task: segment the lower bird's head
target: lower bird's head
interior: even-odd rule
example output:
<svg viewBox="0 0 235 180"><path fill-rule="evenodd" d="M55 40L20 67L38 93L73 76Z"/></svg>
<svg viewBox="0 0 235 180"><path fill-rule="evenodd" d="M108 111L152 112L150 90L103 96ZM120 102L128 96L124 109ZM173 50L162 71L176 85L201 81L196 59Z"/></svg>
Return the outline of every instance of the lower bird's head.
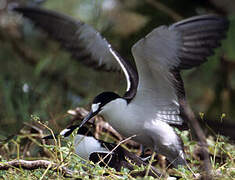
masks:
<svg viewBox="0 0 235 180"><path fill-rule="evenodd" d="M122 98L119 95L113 92L104 92L100 94L95 97L92 103L90 112L88 114L84 119L81 124L80 127L81 127L90 119L96 115L102 113L102 109L103 111L107 105L108 104L113 101L119 98Z"/></svg>

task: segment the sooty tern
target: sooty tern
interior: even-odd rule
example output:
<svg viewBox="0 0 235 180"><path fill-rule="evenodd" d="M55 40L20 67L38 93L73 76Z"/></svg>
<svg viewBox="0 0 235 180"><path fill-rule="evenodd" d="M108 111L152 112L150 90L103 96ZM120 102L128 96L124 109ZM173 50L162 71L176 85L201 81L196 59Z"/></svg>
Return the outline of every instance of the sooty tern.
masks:
<svg viewBox="0 0 235 180"><path fill-rule="evenodd" d="M85 160L89 160L95 163L99 163L100 166L108 166L120 171L122 167L132 170L134 169L133 164L140 166L142 165L147 166L149 162L144 162L141 158L130 152L124 149L124 148L113 143L109 143L96 139L90 129L85 126L79 128L76 135L74 137L74 144L75 152L77 155ZM151 167L151 171L149 173L150 176L157 177L163 176L160 171L159 171L155 168L153 166L149 166ZM132 174L134 176L143 176L147 173L144 171L140 171L140 172ZM43 138L44 139L53 139L53 135L50 135ZM129 159L132 163L128 162Z"/></svg>
<svg viewBox="0 0 235 180"><path fill-rule="evenodd" d="M88 25L80 21L59 13L43 9L28 7L18 7L13 9L33 21L36 25L48 33L53 38L59 41L64 48L70 51L73 57L89 65L106 70L123 70L127 84L126 93L122 97L113 92L104 92L95 97L91 107L91 111L83 121L81 125L85 124L89 119L98 114L102 115L118 132L127 137L137 135L132 139L143 145L151 148L158 153L165 155L169 161L176 166L180 164L185 164L186 162L181 140L177 135L172 127L174 125L181 125L184 123L181 115L181 106L179 102L185 99L185 95L183 83L180 74L180 70L189 69L198 66L206 61L208 56L213 55L213 49L220 46L220 42L225 36L229 24L226 18L216 15L205 15L197 16L180 21L169 26L162 26L158 27L137 42L132 48L132 53L134 57L137 70L127 61L123 59L100 34ZM79 125L66 129L60 133L63 135L69 135Z"/></svg>

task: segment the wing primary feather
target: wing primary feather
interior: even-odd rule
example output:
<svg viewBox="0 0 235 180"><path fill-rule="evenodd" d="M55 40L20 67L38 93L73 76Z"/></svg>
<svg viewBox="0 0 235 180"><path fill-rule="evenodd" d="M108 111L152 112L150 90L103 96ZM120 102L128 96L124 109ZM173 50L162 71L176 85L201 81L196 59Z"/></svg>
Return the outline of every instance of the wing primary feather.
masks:
<svg viewBox="0 0 235 180"><path fill-rule="evenodd" d="M134 56L140 76L139 89L140 96L151 99L151 107L162 107L157 110L162 110L164 103L164 111L172 111L172 112L164 115L160 113L160 118L162 121L166 121L171 124L182 124L183 120L178 119L178 115L171 116L173 112L176 112L181 108L180 102L185 101L185 94L183 82L180 75L180 70L189 69L198 66L207 61L207 57L214 54L214 49L220 46L222 40L226 35L229 23L227 18L216 15L203 15L190 18L176 23L168 27L166 26L162 26L158 27L136 43L132 48L132 52ZM148 95L149 89L151 89L151 96ZM172 103L176 100L176 104Z"/></svg>
<svg viewBox="0 0 235 180"><path fill-rule="evenodd" d="M183 47L179 50L185 53L196 54L203 56L209 56L213 54L213 50L212 49L202 48L204 47L198 48L193 48L195 49L191 48L187 48Z"/></svg>
<svg viewBox="0 0 235 180"><path fill-rule="evenodd" d="M228 20L224 17L219 16L211 14L212 15L206 15L198 16L181 21L170 26L169 29L173 31L177 31L181 34L182 40L182 45L178 53L179 59L180 57L180 62L178 66L179 69L188 69L199 65L207 60L207 57L213 55L214 52L213 49L218 47L221 45L220 41L226 36L226 32L228 28L229 24Z"/></svg>
<svg viewBox="0 0 235 180"><path fill-rule="evenodd" d="M21 13L25 17L30 19L36 26L40 28L44 31L51 37L59 42L61 46L70 52L73 58L77 59L83 63L87 65L95 67L96 69L100 69L108 71L118 71L122 70L126 78L127 84L127 91L124 96L126 99L131 99L135 96L137 88L138 80L138 76L137 72L133 66L127 61L122 58L117 52L113 50L110 44L94 29L90 26L78 20L75 20L68 16L56 12L35 7L17 7L12 10Z"/></svg>

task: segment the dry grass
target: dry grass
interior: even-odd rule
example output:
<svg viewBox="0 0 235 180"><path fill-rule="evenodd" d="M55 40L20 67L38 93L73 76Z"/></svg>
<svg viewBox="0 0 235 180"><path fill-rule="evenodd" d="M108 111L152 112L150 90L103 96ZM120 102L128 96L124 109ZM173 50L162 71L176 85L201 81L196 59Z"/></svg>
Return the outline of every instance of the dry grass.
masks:
<svg viewBox="0 0 235 180"><path fill-rule="evenodd" d="M28 125L24 128L21 131L18 135L0 144L0 163L3 164L7 161L19 159L32 160L42 159L50 161L57 164L60 167L67 167L74 172L73 178L92 179L135 179L135 178L130 175L135 171L140 171L147 167L141 167L135 166L134 170L122 169L121 172L117 172L113 169L108 167L101 167L91 162L86 162L79 157L74 153L73 140L73 134L69 139L61 141L58 139L54 139L54 144L48 144L40 138L44 135L42 133L43 126L48 126L40 124L37 117L32 118L38 122L32 125ZM211 157L213 179L235 179L235 165L234 161L235 155L235 146L230 142L228 138L221 135L214 136L208 136L207 140L209 145L209 150ZM180 176L183 179L198 179L202 173L200 170L201 169L202 161L198 152L199 145L195 141L191 140L190 134L187 130L180 133L180 134L185 146L185 150L187 155L190 168L182 167L175 169L168 167L160 169L168 174ZM0 170L0 178L7 179L65 179L60 168L53 170L46 169L26 170L20 167L16 168L13 167L8 170ZM156 159L152 159L150 163L155 165L158 169L162 167L162 163L158 163ZM152 179L152 177L147 176L143 179ZM132 150L130 145L127 146ZM136 179L142 179L140 177Z"/></svg>

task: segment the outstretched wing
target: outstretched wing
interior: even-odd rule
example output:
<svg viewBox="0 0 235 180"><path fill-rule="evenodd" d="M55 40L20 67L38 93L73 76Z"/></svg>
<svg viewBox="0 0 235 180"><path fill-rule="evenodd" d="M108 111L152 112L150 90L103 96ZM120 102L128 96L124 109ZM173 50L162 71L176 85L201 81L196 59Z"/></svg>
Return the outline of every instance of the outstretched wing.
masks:
<svg viewBox="0 0 235 180"><path fill-rule="evenodd" d="M165 121L171 124L183 124L182 120L179 116L179 95L184 95L183 83L178 79L181 79L179 71L183 69L189 69L199 65L206 61L208 56L212 55L214 48L220 46L221 39L223 39L228 28L228 22L225 18L215 15L203 15L194 17L181 21L170 26L161 26L155 29L150 33L135 44L132 49L132 52L134 56L139 74L139 83L136 98L136 102L143 94L145 98L145 103L149 104L149 107L156 108L157 115L157 119Z"/></svg>
<svg viewBox="0 0 235 180"><path fill-rule="evenodd" d="M178 64L176 68L181 69L189 69L193 67L198 66L206 61L208 56L215 54L213 50L221 45L221 39L225 38L226 32L228 29L229 23L227 19L223 17L216 15L201 15L203 16L198 16L181 21L170 26L169 29L171 31L176 31L180 32L181 40L182 44L178 51Z"/></svg>
<svg viewBox="0 0 235 180"><path fill-rule="evenodd" d="M97 31L90 26L78 20L74 20L74 19L68 16L52 11L38 8L34 7L17 7L13 9L21 14L25 17L30 19L35 25L39 27L43 30L48 33L49 36L56 40L60 42L61 46L68 50L72 55L76 59L87 65L92 66L96 68L111 71L117 71L122 69L125 75L127 82L127 94L131 96L130 99L134 96L137 88L138 78L137 72L135 70L128 61L123 60L117 52L113 50L110 44Z"/></svg>

